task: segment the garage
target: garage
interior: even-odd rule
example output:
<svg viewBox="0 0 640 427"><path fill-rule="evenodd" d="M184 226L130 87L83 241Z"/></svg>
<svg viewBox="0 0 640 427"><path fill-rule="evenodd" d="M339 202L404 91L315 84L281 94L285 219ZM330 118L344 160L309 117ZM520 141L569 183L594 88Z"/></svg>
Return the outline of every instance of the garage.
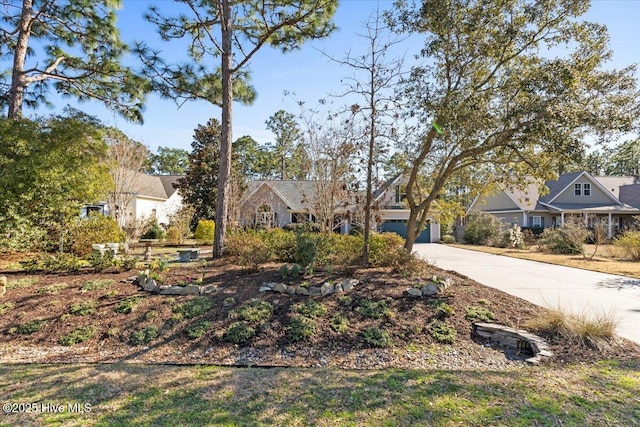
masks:
<svg viewBox="0 0 640 427"><path fill-rule="evenodd" d="M416 239L414 243L436 243L440 241L440 227L438 223L429 223L426 228ZM393 232L405 238L407 234L407 220L385 220L379 227L379 232Z"/></svg>

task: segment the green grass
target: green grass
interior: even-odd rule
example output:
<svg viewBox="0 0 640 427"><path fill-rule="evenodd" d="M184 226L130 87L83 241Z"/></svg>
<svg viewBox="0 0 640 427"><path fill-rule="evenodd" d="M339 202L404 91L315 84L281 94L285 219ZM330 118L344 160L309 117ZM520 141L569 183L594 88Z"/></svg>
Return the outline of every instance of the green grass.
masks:
<svg viewBox="0 0 640 427"><path fill-rule="evenodd" d="M510 371L360 370L282 368L266 369L229 369L217 367L120 364L94 365L1 365L0 372L3 384L20 384L20 387L3 387L3 403L38 402L78 402L91 404L91 413L39 413L3 414L0 425L84 425L117 427L145 425L174 425L257 426L280 425L355 426L371 427L423 425L434 426L586 426L632 426L638 424L640 385L640 361L624 363L609 362L586 366L558 367L532 367Z"/></svg>

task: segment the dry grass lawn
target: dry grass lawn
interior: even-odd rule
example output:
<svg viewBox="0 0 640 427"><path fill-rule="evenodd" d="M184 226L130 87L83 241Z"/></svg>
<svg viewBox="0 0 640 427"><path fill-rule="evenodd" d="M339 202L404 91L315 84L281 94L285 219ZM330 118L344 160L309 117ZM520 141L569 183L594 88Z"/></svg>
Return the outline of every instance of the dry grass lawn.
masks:
<svg viewBox="0 0 640 427"><path fill-rule="evenodd" d="M538 252L536 246L521 250L508 248L500 248L472 245L454 244L453 246L466 249L507 256L552 264L562 265L582 269L632 277L640 278L640 262L635 262L624 259L619 249L613 245L602 245L597 249L596 256L592 259L585 259L580 255L569 255L553 254ZM585 245L587 257L594 253L595 247L594 245Z"/></svg>

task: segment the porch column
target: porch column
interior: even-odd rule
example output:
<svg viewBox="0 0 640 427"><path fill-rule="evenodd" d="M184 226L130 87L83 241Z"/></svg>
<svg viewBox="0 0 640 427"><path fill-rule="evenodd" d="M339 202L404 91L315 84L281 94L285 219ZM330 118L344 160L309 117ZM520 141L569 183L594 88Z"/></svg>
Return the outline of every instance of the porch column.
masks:
<svg viewBox="0 0 640 427"><path fill-rule="evenodd" d="M561 215L561 224L559 225L564 226L565 216L564 218L564 213L562 210Z"/></svg>
<svg viewBox="0 0 640 427"><path fill-rule="evenodd" d="M528 225L526 212L523 212L522 215L523 218L522 227L527 227Z"/></svg>
<svg viewBox="0 0 640 427"><path fill-rule="evenodd" d="M612 237L612 215L610 212L608 215L608 238L611 239Z"/></svg>
<svg viewBox="0 0 640 427"><path fill-rule="evenodd" d="M588 216L586 212L584 214L584 225L586 229L588 226Z"/></svg>

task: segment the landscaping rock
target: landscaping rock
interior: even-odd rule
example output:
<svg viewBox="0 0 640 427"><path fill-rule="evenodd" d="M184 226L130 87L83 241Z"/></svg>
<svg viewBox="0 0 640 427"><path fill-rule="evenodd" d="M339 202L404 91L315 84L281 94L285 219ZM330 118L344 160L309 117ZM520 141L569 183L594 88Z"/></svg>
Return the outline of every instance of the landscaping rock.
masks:
<svg viewBox="0 0 640 427"><path fill-rule="evenodd" d="M417 288L408 288L404 293L409 296L414 297L420 297L423 295L421 290Z"/></svg>
<svg viewBox="0 0 640 427"><path fill-rule="evenodd" d="M339 283L334 286L334 292L337 293L343 293L344 291L342 286L343 285Z"/></svg>
<svg viewBox="0 0 640 427"><path fill-rule="evenodd" d="M161 287L160 290L160 294L163 295L188 295L184 292L184 288L179 286L170 286L168 287Z"/></svg>
<svg viewBox="0 0 640 427"><path fill-rule="evenodd" d="M300 295L310 295L309 290L306 288L301 286L297 286L299 287L296 287L296 293Z"/></svg>
<svg viewBox="0 0 640 427"><path fill-rule="evenodd" d="M201 295L214 293L215 292L218 290L218 287L214 285L206 285L200 287L200 293Z"/></svg>
<svg viewBox="0 0 640 427"><path fill-rule="evenodd" d="M267 282L269 283L265 283L261 286L266 287L270 287L268 288L272 289L279 283L275 282Z"/></svg>
<svg viewBox="0 0 640 427"><path fill-rule="evenodd" d="M441 289L439 285L434 283L430 283L426 285L421 289L422 296L433 296L437 295L440 291L440 289Z"/></svg>
<svg viewBox="0 0 640 427"><path fill-rule="evenodd" d="M329 283L324 283L320 288L321 294L324 295L328 295L334 293L334 288L333 284Z"/></svg>
<svg viewBox="0 0 640 427"><path fill-rule="evenodd" d="M344 292L348 292L352 290L354 286L358 284L359 282L358 280L354 279L344 279L342 283L342 287L344 291Z"/></svg>
<svg viewBox="0 0 640 427"><path fill-rule="evenodd" d="M296 293L296 289L295 287L290 285L291 286L287 286L286 293L290 294L292 295Z"/></svg>
<svg viewBox="0 0 640 427"><path fill-rule="evenodd" d="M6 294L7 280L6 276L0 276L0 297L5 295Z"/></svg>
<svg viewBox="0 0 640 427"><path fill-rule="evenodd" d="M314 296L318 296L322 295L321 288L316 287L313 287L309 288L309 295Z"/></svg>
<svg viewBox="0 0 640 427"><path fill-rule="evenodd" d="M285 284L281 283L276 283L272 288L273 291L276 292L282 292L280 293L286 292L287 288L287 287ZM268 283L267 286L269 285Z"/></svg>
<svg viewBox="0 0 640 427"><path fill-rule="evenodd" d="M156 281L152 279L147 279L142 286L142 289L148 292L157 292L159 288L158 287Z"/></svg>
<svg viewBox="0 0 640 427"><path fill-rule="evenodd" d="M183 291L185 294L186 295L196 295L200 294L200 287L196 285L188 285L184 287L183 286Z"/></svg>
<svg viewBox="0 0 640 427"><path fill-rule="evenodd" d="M272 288L271 288L267 286L263 286L259 288L259 292L267 292L272 291Z"/></svg>

